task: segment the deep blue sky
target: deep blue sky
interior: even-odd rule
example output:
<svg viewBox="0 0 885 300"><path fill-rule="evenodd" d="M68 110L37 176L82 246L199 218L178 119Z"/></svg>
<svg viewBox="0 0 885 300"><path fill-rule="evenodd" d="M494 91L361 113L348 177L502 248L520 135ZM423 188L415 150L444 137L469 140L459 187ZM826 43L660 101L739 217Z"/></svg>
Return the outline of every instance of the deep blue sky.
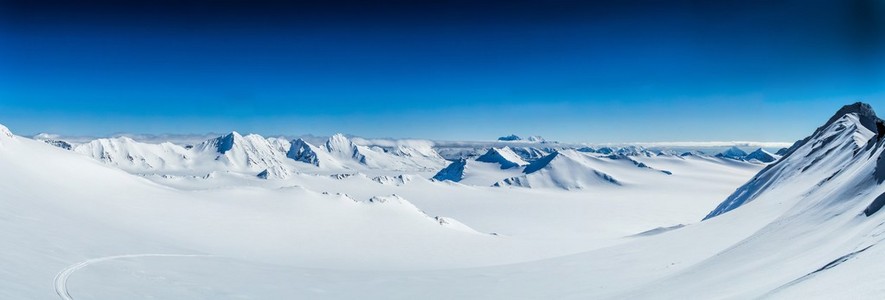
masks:
<svg viewBox="0 0 885 300"><path fill-rule="evenodd" d="M440 139L490 139L510 133L540 135L557 140L595 142L740 140L791 141L807 135L842 105L862 99L885 113L885 0L809 1L610 1L618 4L577 1L324 1L320 2L222 1L4 1L0 2L0 122L21 134L49 132L71 135L105 135L119 132L150 133L254 132L264 134L328 134L339 132L372 137L416 137Z"/></svg>

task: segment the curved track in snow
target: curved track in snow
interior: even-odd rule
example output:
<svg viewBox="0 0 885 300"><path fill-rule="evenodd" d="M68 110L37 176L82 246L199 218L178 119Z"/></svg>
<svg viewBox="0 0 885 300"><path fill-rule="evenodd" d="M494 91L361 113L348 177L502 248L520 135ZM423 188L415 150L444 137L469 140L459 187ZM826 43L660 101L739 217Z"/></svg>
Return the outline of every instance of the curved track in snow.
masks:
<svg viewBox="0 0 885 300"><path fill-rule="evenodd" d="M187 254L128 254L126 255L120 255L95 258L80 262L67 267L57 273L54 279L54 284L55 290L59 297L64 300L71 300L75 299L69 294L67 287L67 281L70 276L77 271L89 265L110 260L125 258L150 257L208 257L213 255Z"/></svg>

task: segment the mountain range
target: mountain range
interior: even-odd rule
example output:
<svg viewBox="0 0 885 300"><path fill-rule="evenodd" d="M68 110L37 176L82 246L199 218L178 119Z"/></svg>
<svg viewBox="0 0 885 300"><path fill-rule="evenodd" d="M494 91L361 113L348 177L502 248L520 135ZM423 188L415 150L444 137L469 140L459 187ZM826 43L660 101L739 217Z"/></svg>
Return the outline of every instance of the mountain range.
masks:
<svg viewBox="0 0 885 300"><path fill-rule="evenodd" d="M543 187L569 189L583 189L598 182L617 183L617 179L608 174L605 165L593 165L602 160L627 160L637 168L655 169L633 158L661 159L694 157L708 159L721 158L756 164L771 163L780 157L760 148L749 154L734 146L712 156L699 151L679 153L671 150L653 150L638 146L606 147L593 148L586 146L551 143L535 137L523 142L521 138L503 138L506 144L490 143L473 143L472 147L442 146L430 141L416 140L398 140L383 146L356 142L342 134L336 134L315 145L303 138L288 140L274 137L266 138L256 134L242 135L236 131L192 145L183 145L165 142L159 144L140 142L126 136L96 139L78 144L66 142L53 135L43 134L33 137L49 144L85 155L128 172L144 176L159 176L165 178L179 176L210 178L222 174L257 177L262 179L283 180L296 173L337 174L360 172L372 175L393 175L411 173L431 173L433 179L459 182L465 178L474 184L493 186ZM562 161L573 170L564 173L547 171ZM485 168L484 164L495 164L499 170ZM483 178L475 181L468 178Z"/></svg>
<svg viewBox="0 0 885 300"><path fill-rule="evenodd" d="M885 225L885 124L867 103L848 104L794 145L777 151L729 149L713 154L627 146L594 147L547 142L501 141L440 145L429 141L407 140L378 145L336 133L321 143L231 133L190 145L140 142L126 137L104 138L75 144L53 136L21 137L0 124L0 240L0 266L0 299L100 299L169 298L200 299L238 298L533 299L875 299L881 297Z"/></svg>

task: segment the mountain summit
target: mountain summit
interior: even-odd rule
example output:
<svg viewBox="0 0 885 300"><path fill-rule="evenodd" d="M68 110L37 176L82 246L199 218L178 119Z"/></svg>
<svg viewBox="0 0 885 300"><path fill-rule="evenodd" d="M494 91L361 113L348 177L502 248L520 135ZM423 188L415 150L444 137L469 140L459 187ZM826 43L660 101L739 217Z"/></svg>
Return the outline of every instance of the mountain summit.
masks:
<svg viewBox="0 0 885 300"><path fill-rule="evenodd" d="M733 159L739 160L744 159L747 155L747 153L741 149L734 146L716 155L718 157L728 158Z"/></svg>
<svg viewBox="0 0 885 300"><path fill-rule="evenodd" d="M746 155L744 159L749 161L756 160L763 163L769 163L777 160L776 156L761 148L759 148L754 151Z"/></svg>
<svg viewBox="0 0 885 300"><path fill-rule="evenodd" d="M780 194L778 198L785 198L784 193L791 195L795 193L795 198L801 199L814 198L819 195L825 198L818 201L858 201L861 195L867 195L871 189L881 189L876 186L885 179L885 159L881 159L883 147L882 136L885 132L882 120L877 117L869 104L858 102L841 108L822 126L816 129L813 134L795 143L780 160L766 167L749 182L739 188L704 218L709 219L731 211L776 191ZM844 194L837 193L833 190L841 190Z"/></svg>
<svg viewBox="0 0 885 300"><path fill-rule="evenodd" d="M857 116L863 126L872 131L876 131L876 122L881 120L877 116L871 105L861 102L857 102L852 104L843 106L821 127L825 127L837 121L841 118L846 115L852 114Z"/></svg>
<svg viewBox="0 0 885 300"><path fill-rule="evenodd" d="M496 163L500 164L501 169L505 169L527 165L529 164L525 161L510 148L506 146L502 148L491 148L484 154L476 159L476 161L492 163Z"/></svg>

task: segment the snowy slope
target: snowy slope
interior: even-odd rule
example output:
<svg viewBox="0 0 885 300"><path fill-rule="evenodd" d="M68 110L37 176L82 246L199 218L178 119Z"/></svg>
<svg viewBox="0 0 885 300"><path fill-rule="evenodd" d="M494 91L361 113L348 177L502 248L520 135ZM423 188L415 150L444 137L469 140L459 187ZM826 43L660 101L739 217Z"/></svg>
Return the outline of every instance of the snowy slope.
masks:
<svg viewBox="0 0 885 300"><path fill-rule="evenodd" d="M0 125L0 239L14 242L0 243L0 299L58 299L51 283L56 274L71 275L64 287L75 299L181 298L186 299L250 298L371 299L878 299L883 291L885 214L880 210L885 204L885 126L868 105L858 103L841 109L811 135L793 145L782 158L768 165L696 153L681 156L638 148L621 148L592 152L559 149L526 165L503 169L499 163L464 159L450 171L461 183L428 180L429 174L413 171L371 176L361 173L372 168L414 167L420 159L435 160L431 147L366 146L338 138L329 145L298 148L327 154L345 167L361 168L333 176L301 172L276 180L257 180L252 176L150 180L115 169L129 166L138 169L175 162L164 149L132 145L132 141L90 146L89 157L108 153L111 161L102 163L83 155L12 134ZM203 163L252 172L263 160L249 161L252 153L280 159L282 164L320 170L303 151L293 160L281 140L234 138L219 138L186 150L196 169ZM494 188L480 182L502 175L534 188ZM64 272L84 261L92 262L70 274ZM164 257L169 254L204 255Z"/></svg>
<svg viewBox="0 0 885 300"><path fill-rule="evenodd" d="M728 241L705 260L691 259L698 262L623 295L645 298L656 297L715 296L731 298L879 298L882 290L862 282L883 272L885 268L869 265L861 269L856 264L849 269L841 266L860 259L882 258L880 234L885 230L882 226L885 216L878 212L875 204L885 189L881 184L880 165L885 147L885 127L868 104L857 103L843 108L807 138L795 144L782 160L767 167L710 213L706 221L699 224L696 229L667 237L672 240L713 235L726 230L732 237L723 238Z"/></svg>
<svg viewBox="0 0 885 300"><path fill-rule="evenodd" d="M191 169L193 164L193 152L172 143L152 144L141 143L126 137L99 139L74 147L74 151L93 157L103 162L131 172L156 172L161 170L176 171Z"/></svg>
<svg viewBox="0 0 885 300"><path fill-rule="evenodd" d="M242 188L187 192L161 186L137 176L131 175L74 152L66 151L41 142L15 136L0 125L0 188L3 192L0 203L0 239L14 242L0 243L0 262L4 267L0 275L0 299L54 299L55 293L48 284L56 272L83 260L121 254L162 253L206 254L220 255L232 260L289 265L359 268L431 268L480 265L489 263L525 260L527 254L499 255L506 249L513 247L514 243L475 231L454 219L427 215L402 197L379 195L359 201L336 195L326 195L296 187L273 189ZM209 142L198 148L233 154L240 151L222 138L218 143ZM86 299L102 295L74 288L72 295ZM469 256L454 255L467 249L474 253ZM435 244L442 241L454 247Z"/></svg>
<svg viewBox="0 0 885 300"><path fill-rule="evenodd" d="M567 150L559 152L555 152L528 165L523 171L524 175L508 178L496 183L497 186L513 186L543 188L582 189L593 186L610 185L620 185L619 181L611 176L590 166L587 157L574 150Z"/></svg>
<svg viewBox="0 0 885 300"><path fill-rule="evenodd" d="M529 164L525 161L510 148L508 147L504 147L502 148L491 148L484 154L476 158L476 161L499 164L501 169L506 169L528 165Z"/></svg>
<svg viewBox="0 0 885 300"><path fill-rule="evenodd" d="M633 242L574 255L528 263L476 269L402 274L384 274L372 281L354 280L333 286L323 281L293 274L284 275L303 286L326 290L358 290L367 298L391 298L384 293L391 290L399 291L393 298L405 299L429 295L437 299L463 298L482 299L494 298L619 299L831 299L835 298L876 299L881 297L885 267L878 263L885 255L881 244L885 214L875 210L877 201L885 190L880 183L879 163L885 144L879 133L885 130L866 105L857 104L843 109L805 140L795 145L783 160L769 166L715 209L706 221L655 235L638 237ZM678 166L689 159L712 164L717 162L708 158L691 157L683 159L673 158L667 168ZM345 298L343 294L333 292L330 298ZM319 294L305 292L298 295L309 297ZM410 282L408 290L395 288ZM416 277L427 281L415 282Z"/></svg>
<svg viewBox="0 0 885 300"><path fill-rule="evenodd" d="M577 190L595 187L604 187L621 186L625 184L652 184L663 179L667 175L672 175L671 171L657 169L626 154L596 155L569 149L557 151L533 162L524 168L521 175L504 179L494 184L498 186L513 186L537 188L556 188L568 190ZM653 154L642 155L642 157L652 160L666 159L670 156L657 156Z"/></svg>
<svg viewBox="0 0 885 300"><path fill-rule="evenodd" d="M345 298L349 295L338 290L360 291L360 297L406 299L418 297L441 299L461 298L582 299L829 299L837 298L876 299L881 297L885 267L878 263L885 255L881 244L885 214L875 210L877 200L885 190L880 183L879 161L885 147L880 134L885 129L865 104L857 104L843 109L805 140L796 144L781 162L770 165L716 209L706 221L655 235L636 238L633 242L574 255L528 263L475 269L380 274L369 280L360 280L339 272L323 273L322 278L350 278L333 284L313 277L283 272L278 273L299 285L329 292L325 294L304 291L296 294L305 297ZM716 163L713 159L689 157L698 162ZM669 166L678 166L681 159L673 158Z"/></svg>
<svg viewBox="0 0 885 300"><path fill-rule="evenodd" d="M824 184L843 172L846 167L854 163L861 150L870 151L875 143L870 143L870 138L875 135L876 125L879 120L869 106L864 104L855 104L842 108L830 119L810 136L796 143L782 159L767 167L749 182L740 188L707 216L709 218L725 213L753 200L761 194L771 189L780 188L800 180L811 186Z"/></svg>

